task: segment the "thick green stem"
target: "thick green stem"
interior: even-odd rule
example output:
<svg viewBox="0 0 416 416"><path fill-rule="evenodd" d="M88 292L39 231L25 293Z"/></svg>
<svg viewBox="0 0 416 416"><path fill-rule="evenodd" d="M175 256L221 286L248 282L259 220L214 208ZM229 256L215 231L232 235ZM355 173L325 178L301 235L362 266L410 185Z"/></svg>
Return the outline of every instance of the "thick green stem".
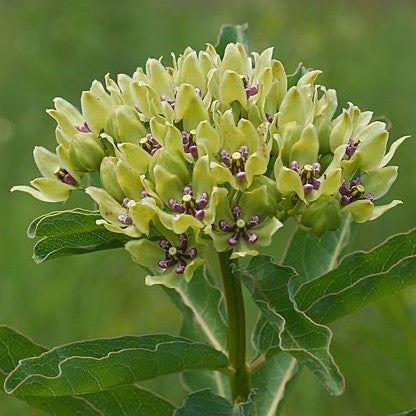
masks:
<svg viewBox="0 0 416 416"><path fill-rule="evenodd" d="M228 322L228 348L232 397L235 402L245 401L249 393L249 382L248 371L246 363L246 334L245 311L241 284L239 279L231 271L231 262L229 258L229 252L224 253L219 253L219 259L224 288L224 293L226 302Z"/></svg>

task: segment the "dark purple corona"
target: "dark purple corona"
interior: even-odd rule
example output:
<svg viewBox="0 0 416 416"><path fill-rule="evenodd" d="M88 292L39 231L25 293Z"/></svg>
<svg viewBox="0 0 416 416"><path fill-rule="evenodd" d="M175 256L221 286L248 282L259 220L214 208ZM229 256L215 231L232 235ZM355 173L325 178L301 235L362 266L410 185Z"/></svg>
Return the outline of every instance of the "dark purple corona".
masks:
<svg viewBox="0 0 416 416"><path fill-rule="evenodd" d="M241 180L241 181L246 179L245 165L249 155L249 150L247 146L244 145L240 147L239 151L235 152L231 155L224 149L220 151L219 155L222 162L227 166L231 173L235 176L237 180Z"/></svg>
<svg viewBox="0 0 416 416"><path fill-rule="evenodd" d="M158 261L158 266L164 269L167 269L176 266L175 271L178 274L183 274L185 270L187 265L187 261L191 261L197 257L197 251L194 247L188 250L188 239L186 234L178 234L179 246L173 246L170 241L166 239L162 239L159 244L162 249L165 250L165 258Z"/></svg>
<svg viewBox="0 0 416 416"><path fill-rule="evenodd" d="M153 156L155 152L161 148L162 147L149 132L145 137L141 138L139 141L140 146L148 153Z"/></svg>
<svg viewBox="0 0 416 416"><path fill-rule="evenodd" d="M298 161L292 161L288 167L298 173L301 178L302 183L305 194L308 194L314 190L318 190L321 184L320 180L316 179L320 172L321 166L320 164L316 162L311 165L307 164L300 168Z"/></svg>
<svg viewBox="0 0 416 416"><path fill-rule="evenodd" d="M253 215L248 222L240 218L241 214L241 207L237 205L232 208L232 213L234 220L234 224L230 225L226 221L222 220L219 221L218 226L221 231L228 233L232 233L232 235L227 241L230 246L236 246L241 236L248 242L251 243L256 243L258 239L258 235L254 233L249 232L250 229L260 224L261 220L258 215Z"/></svg>
<svg viewBox="0 0 416 416"><path fill-rule="evenodd" d="M188 186L183 189L183 194L182 198L180 202L173 198L169 199L168 204L171 209L178 213L191 215L200 220L204 219L205 213L204 208L208 205L209 201L209 196L207 192L203 192L198 200L194 197L192 188Z"/></svg>
<svg viewBox="0 0 416 416"><path fill-rule="evenodd" d="M339 193L341 194L341 199L340 201L342 206L345 206L349 204L358 200L368 200L372 201L374 198L373 194L369 193L366 193L365 188L362 186L360 177L352 180L349 188L346 183L345 180L339 189Z"/></svg>
<svg viewBox="0 0 416 416"><path fill-rule="evenodd" d="M87 123L88 122L84 122L83 125L75 125L75 128L80 132L84 133L88 133L92 132Z"/></svg>
<svg viewBox="0 0 416 416"><path fill-rule="evenodd" d="M60 168L54 173L58 180L66 184L73 186L77 186L77 182L76 180L66 169Z"/></svg>
<svg viewBox="0 0 416 416"><path fill-rule="evenodd" d="M198 156L198 150L196 144L196 133L195 129L190 131L182 131L182 136L183 146L185 153L189 153L190 154L196 159Z"/></svg>

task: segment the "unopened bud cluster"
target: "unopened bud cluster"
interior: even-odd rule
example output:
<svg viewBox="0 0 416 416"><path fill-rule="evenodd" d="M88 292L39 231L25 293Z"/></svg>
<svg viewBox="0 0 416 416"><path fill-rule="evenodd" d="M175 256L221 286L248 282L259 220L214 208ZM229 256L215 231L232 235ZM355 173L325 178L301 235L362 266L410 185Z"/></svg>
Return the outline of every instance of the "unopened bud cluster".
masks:
<svg viewBox="0 0 416 416"><path fill-rule="evenodd" d="M31 182L32 187L18 186L14 188L31 194L41 200L51 202L66 201L73 190L85 190L99 206L103 225L112 232L126 234L132 238L126 245L134 260L151 271L146 283L173 286L192 277L194 270L205 262L206 250L229 251L232 258L259 254L260 247L269 245L273 235L290 216L319 235L340 225L342 212L348 212L356 223L373 220L400 202L396 200L381 206L374 203L387 192L397 176L397 167L388 165L398 147L406 138L399 139L386 151L388 138L385 123L372 120L372 112L363 112L351 104L336 117L337 101L336 92L315 83L320 71L308 71L293 85L280 62L272 57L272 48L248 56L243 44L228 44L222 60L211 45L198 53L188 48L167 67L158 59L148 59L145 70L139 67L132 77L121 73L114 82L107 74L104 85L97 81L81 97L81 111L60 97L54 100L55 108L47 112L57 121L56 136L58 144L54 154L42 147L35 147L34 158L42 176Z"/></svg>

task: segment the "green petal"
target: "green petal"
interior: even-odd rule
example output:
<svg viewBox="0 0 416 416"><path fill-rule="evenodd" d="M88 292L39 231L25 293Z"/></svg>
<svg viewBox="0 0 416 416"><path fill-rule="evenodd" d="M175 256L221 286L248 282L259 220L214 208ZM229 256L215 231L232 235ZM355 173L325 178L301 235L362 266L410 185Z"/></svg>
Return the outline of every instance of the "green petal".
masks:
<svg viewBox="0 0 416 416"><path fill-rule="evenodd" d="M226 47L222 61L221 66L221 71L222 73L227 70L231 70L236 72L241 75L248 74L249 72L249 63L246 51L243 45L239 43L229 43Z"/></svg>
<svg viewBox="0 0 416 416"><path fill-rule="evenodd" d="M391 186L394 182L397 176L398 167L394 166L390 166L382 168L375 169L362 176L362 183L367 192L369 192L374 195L375 199L379 199L380 198L387 193Z"/></svg>
<svg viewBox="0 0 416 416"><path fill-rule="evenodd" d="M60 169L59 163L57 155L56 155L43 147L37 146L34 149L33 154L35 162L40 172L44 177L53 179L54 177L56 180L55 172Z"/></svg>
<svg viewBox="0 0 416 416"><path fill-rule="evenodd" d="M119 147L121 154L122 159L126 161L133 168L140 173L145 173L152 158L152 156L145 151L141 146L130 143L121 143Z"/></svg>
<svg viewBox="0 0 416 416"><path fill-rule="evenodd" d="M50 202L60 202L66 201L69 197L70 191L76 189L75 187L59 181L55 179L43 178L36 178L30 182L32 186L39 190ZM31 195L35 196L34 194Z"/></svg>
<svg viewBox="0 0 416 416"><path fill-rule="evenodd" d="M187 84L182 84L179 88L176 96L175 111L175 122L182 120L184 129L189 131L196 128L201 121L208 120L209 116L200 96L195 91L194 86Z"/></svg>
<svg viewBox="0 0 416 416"><path fill-rule="evenodd" d="M175 79L175 84L178 85L185 83L189 83L194 87L199 87L204 95L206 91L206 78L202 70L195 51L191 50L178 60L178 69L177 76Z"/></svg>
<svg viewBox="0 0 416 416"><path fill-rule="evenodd" d="M179 198L182 194L183 189L186 184L176 173L172 173L160 165L156 165L153 170L156 191L159 196L163 201L167 203L170 198Z"/></svg>
<svg viewBox="0 0 416 416"><path fill-rule="evenodd" d="M292 87L288 92L284 98L280 107L278 118L278 122L279 126L283 126L284 124L292 122L296 122L303 127L306 117L304 104L302 98L297 87Z"/></svg>
<svg viewBox="0 0 416 416"><path fill-rule="evenodd" d="M197 144L204 148L204 153L214 154L218 153L221 149L220 148L220 139L217 132L214 127L206 120L201 122L198 126L196 133L196 138Z"/></svg>
<svg viewBox="0 0 416 416"><path fill-rule="evenodd" d="M160 95L166 95L168 96L172 94L173 85L172 80L168 73L166 69L159 60L149 58L146 63L146 72L149 78L151 84L156 90Z"/></svg>
<svg viewBox="0 0 416 416"><path fill-rule="evenodd" d="M149 236L150 230L150 223L154 218L156 216L156 212L154 208L154 202L153 198L149 197L150 198L144 198L141 202L130 201L128 204L129 209L129 213L135 225L139 230L141 232Z"/></svg>
<svg viewBox="0 0 416 416"><path fill-rule="evenodd" d="M356 151L351 159L355 158L355 157L359 158L359 165L362 170L365 171L371 170L379 167L383 159L386 150L386 146L388 139L388 131L383 131L376 134L359 144Z"/></svg>
<svg viewBox="0 0 416 416"><path fill-rule="evenodd" d="M398 200L393 200L393 201L386 205L378 206L374 207L374 209L371 216L369 220L371 221L376 219L386 212L387 211L394 207L403 203L402 201Z"/></svg>
<svg viewBox="0 0 416 416"><path fill-rule="evenodd" d="M139 119L136 110L126 105L119 105L113 110L111 115L107 118L105 130L110 135L118 142L136 142L146 134L146 129Z"/></svg>
<svg viewBox="0 0 416 416"><path fill-rule="evenodd" d="M210 167L214 183L219 184L229 183L234 189L239 189L239 185L236 179L232 174L229 169L221 165L216 162L211 162Z"/></svg>
<svg viewBox="0 0 416 416"><path fill-rule="evenodd" d="M84 91L81 96L81 102L82 112L85 118L90 129L94 132L99 134L103 130L105 126L108 115L112 112L112 108L108 102L103 100L102 97L95 94L90 91Z"/></svg>
<svg viewBox="0 0 416 416"><path fill-rule="evenodd" d="M372 215L373 211L374 211L374 207L373 203L369 200L363 199L365 200L361 200L355 201L343 207L343 211L350 212L354 221L358 223L362 223L368 221Z"/></svg>
<svg viewBox="0 0 416 416"><path fill-rule="evenodd" d="M334 152L337 147L343 144L346 144L351 137L353 129L353 124L350 116L347 111L344 110L342 114L338 117L330 134L329 142L331 151Z"/></svg>
<svg viewBox="0 0 416 416"><path fill-rule="evenodd" d="M380 167L384 167L385 166L390 162L399 146L407 139L411 137L409 136L404 136L394 142L390 147L389 151L384 157L381 163Z"/></svg>
<svg viewBox="0 0 416 416"><path fill-rule="evenodd" d="M290 194L291 192L295 192L304 202L305 200L304 192L301 180L299 174L291 169L287 168L283 166L280 170L277 177L276 181L277 189L284 195Z"/></svg>
<svg viewBox="0 0 416 416"><path fill-rule="evenodd" d="M224 73L219 86L219 96L220 100L224 105L229 106L232 102L237 101L244 107L248 106L247 105L247 96L244 88L243 81L238 73L228 70Z"/></svg>
<svg viewBox="0 0 416 416"><path fill-rule="evenodd" d="M110 231L115 233L122 234L135 238L140 237L141 234L134 225L132 225L125 227L118 226L114 224L109 223L104 220L97 220L95 223L104 225L105 228Z"/></svg>
<svg viewBox="0 0 416 416"><path fill-rule="evenodd" d="M119 224L118 217L121 214L125 214L126 210L107 192L103 189L95 187L89 187L84 191L98 204L101 216L108 221L112 223Z"/></svg>
<svg viewBox="0 0 416 416"><path fill-rule="evenodd" d="M142 239L138 240L133 240L126 243L125 248L130 254L132 257L133 261L146 268L154 272L158 272L161 270L158 266L158 261L164 258L164 250L160 248L159 244L155 242L152 242L146 239Z"/></svg>
<svg viewBox="0 0 416 416"><path fill-rule="evenodd" d="M192 185L195 197L197 198L204 192L211 193L214 185L214 181L211 175L211 173L208 155L200 156L195 163L193 170L193 176Z"/></svg>
<svg viewBox="0 0 416 416"><path fill-rule="evenodd" d="M116 171L117 181L124 195L130 199L138 200L141 196L141 193L144 189L140 176L136 170L131 167L131 165L120 159L117 164Z"/></svg>
<svg viewBox="0 0 416 416"><path fill-rule="evenodd" d="M315 126L312 124L308 124L303 130L301 134L300 138L293 146L290 153L290 161L298 161L301 166L303 166L307 164L311 164L317 161L318 154L319 148L319 142L318 137Z"/></svg>

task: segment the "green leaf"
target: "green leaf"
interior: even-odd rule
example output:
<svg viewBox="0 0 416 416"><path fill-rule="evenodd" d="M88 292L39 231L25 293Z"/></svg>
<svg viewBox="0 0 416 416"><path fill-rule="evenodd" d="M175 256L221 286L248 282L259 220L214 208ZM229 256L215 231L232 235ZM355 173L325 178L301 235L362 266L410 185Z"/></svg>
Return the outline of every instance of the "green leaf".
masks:
<svg viewBox="0 0 416 416"><path fill-rule="evenodd" d="M285 353L277 353L272 351L266 355L266 361L258 370L254 372L251 378L251 387L257 391L252 410L251 416L274 416L281 410L289 383L293 380L298 371L298 367L296 363L296 359L290 355Z"/></svg>
<svg viewBox="0 0 416 416"><path fill-rule="evenodd" d="M42 354L47 349L42 346L36 344L15 330L5 325L0 325L0 381L2 385L7 376L18 364L21 359Z"/></svg>
<svg viewBox="0 0 416 416"><path fill-rule="evenodd" d="M324 387L332 394L336 395L341 394L344 388L344 380L329 351L329 347L332 336L330 329L314 322L305 314L299 310L291 298L288 289L288 281L297 274L292 268L275 265L271 256L259 255L252 259L247 269L239 269L239 273L250 292L255 302L262 312L264 317L274 326L279 335L280 342L279 346L281 350L289 353L305 365L317 376Z"/></svg>
<svg viewBox="0 0 416 416"><path fill-rule="evenodd" d="M39 357L25 359L9 374L4 385L6 393L18 395L57 396L69 396L97 392L118 386L133 383L166 374L199 369L208 369L213 370L225 368L227 364L227 356L207 345L184 338L162 334L133 336L85 341L78 342L54 348Z"/></svg>
<svg viewBox="0 0 416 416"><path fill-rule="evenodd" d="M338 263L339 259L344 252L350 241L352 232L351 227L351 219L349 215L344 215L341 225L336 231L327 232L320 238L310 231L301 226L296 225L288 241L283 257L280 262L282 265L290 266L296 270L297 274L289 283L289 287L293 295L302 284L333 269ZM254 345L259 352L265 352L270 348L278 346L278 336L271 324L260 317L255 328L253 340Z"/></svg>
<svg viewBox="0 0 416 416"><path fill-rule="evenodd" d="M174 409L173 405L155 394L136 385L127 385L97 392L77 396L55 397L48 397L35 396L29 393L18 397L31 406L39 409L51 415L62 416L146 416L150 415L161 416L171 416ZM12 328L0 324L0 374L3 379L18 365L19 360L40 355L48 350L44 347L36 344Z"/></svg>
<svg viewBox="0 0 416 416"><path fill-rule="evenodd" d="M256 393L252 391L247 402L234 406L225 399L212 393L210 390L206 389L192 393L186 397L182 406L175 411L174 416L247 416L251 415L251 406Z"/></svg>
<svg viewBox="0 0 416 416"><path fill-rule="evenodd" d="M35 262L39 263L56 257L77 254L88 253L96 251L122 247L130 238L124 234L114 233L108 230L102 225L97 225L96 220L102 219L98 212L81 209L75 209L73 210L52 212L44 215L34 220L30 225L27 233L30 238L41 237L34 245L33 257Z"/></svg>
<svg viewBox="0 0 416 416"><path fill-rule="evenodd" d="M248 27L248 22L241 25L237 25L225 24L221 26L220 31L217 38L217 42L215 48L217 52L222 58L224 54L227 44L232 43L236 43L238 42L244 45L244 46L248 53L249 49L248 42L249 42Z"/></svg>
<svg viewBox="0 0 416 416"><path fill-rule="evenodd" d="M349 215L344 215L341 225L337 230L325 233L321 238L317 237L314 233L300 226L296 227L290 239L284 256L281 262L284 265L293 267L297 271L297 276L290 281L291 289L295 292L300 285L316 277L328 272L337 266L339 260L345 249L348 245L351 237L351 219Z"/></svg>
<svg viewBox="0 0 416 416"><path fill-rule="evenodd" d="M165 289L166 292L181 312L183 316L183 322L181 330L182 336L198 340L210 344L216 349L226 354L227 330L223 317L220 311L220 307L222 296L221 292L209 282L205 272L203 268L199 268L190 282L185 283L174 289ZM227 398L229 394L229 383L227 377L223 374L219 372L203 371L194 372L190 371L182 374L182 378L186 387L191 391L210 387L214 393Z"/></svg>
<svg viewBox="0 0 416 416"><path fill-rule="evenodd" d="M327 323L344 316L369 303L403 288L416 283L416 228L406 233L395 235L370 251L366 252L355 252L345 257L337 268L322 276L308 282L300 287L296 295L296 301L300 309L314 320L321 323Z"/></svg>
<svg viewBox="0 0 416 416"><path fill-rule="evenodd" d="M398 414L390 415L393 416L416 416L416 408L408 411L406 411Z"/></svg>

